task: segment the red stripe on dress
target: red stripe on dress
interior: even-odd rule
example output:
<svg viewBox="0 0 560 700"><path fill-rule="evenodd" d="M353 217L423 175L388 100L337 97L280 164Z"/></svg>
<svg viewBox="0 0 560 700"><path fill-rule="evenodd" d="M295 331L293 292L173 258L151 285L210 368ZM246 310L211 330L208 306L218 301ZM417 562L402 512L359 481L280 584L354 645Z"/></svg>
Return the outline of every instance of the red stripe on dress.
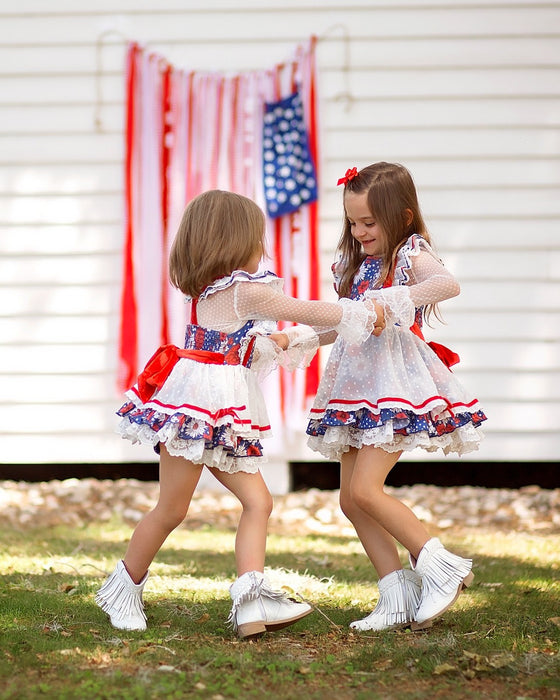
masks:
<svg viewBox="0 0 560 700"><path fill-rule="evenodd" d="M380 403L402 403L408 405L414 409L420 409L425 408L427 404L436 401L442 401L449 408L454 409L458 407L470 408L479 402L477 398L466 404L461 402L453 403L449 403L443 396L434 396L417 405L403 398L389 397L381 399L375 404L364 399L360 400L346 400L344 399L330 400L326 408L312 408L309 412L314 414L319 413L323 413L328 410L338 410L330 408L332 404L349 406L353 405L361 407L366 405L374 409L378 409Z"/></svg>
<svg viewBox="0 0 560 700"><path fill-rule="evenodd" d="M148 406L154 404L162 408L169 409L175 409L178 411L182 409L193 411L204 414L214 421L227 416L232 418L235 424L246 426L249 425L253 429L263 432L271 429L271 425L262 426L253 424L250 419L240 419L238 415L238 411L246 410L246 406L242 405L237 407L231 407L227 409L221 409L215 412L212 412L204 408L189 404L167 404L155 399L151 399L143 405ZM130 391L139 397L137 387L133 386Z"/></svg>

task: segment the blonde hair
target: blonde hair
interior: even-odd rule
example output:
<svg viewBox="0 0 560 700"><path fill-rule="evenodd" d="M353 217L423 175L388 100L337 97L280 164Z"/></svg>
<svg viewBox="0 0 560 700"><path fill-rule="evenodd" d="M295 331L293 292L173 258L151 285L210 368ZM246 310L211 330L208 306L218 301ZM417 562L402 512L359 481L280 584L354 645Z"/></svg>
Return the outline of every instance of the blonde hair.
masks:
<svg viewBox="0 0 560 700"><path fill-rule="evenodd" d="M169 275L171 283L185 294L193 298L198 297L204 288L216 280L244 267L254 255L261 251L264 255L265 216L261 209L250 199L235 193L219 190L210 190L195 197L186 207L170 252L169 265Z"/></svg>
<svg viewBox="0 0 560 700"><path fill-rule="evenodd" d="M383 262L377 287L381 287L394 272L394 265L399 250L413 232L419 234L431 245L431 240L421 213L415 186L410 172L403 165L384 162L379 162L368 166L359 171L357 176L345 183L344 194L351 192L355 194L367 193L367 202L369 210L385 234L384 239ZM337 248L341 255L341 261L338 268L341 278L339 289L339 297L349 297L354 278L365 257L360 243L352 236L350 223L345 213L343 228ZM426 314L427 318L435 309L435 305L428 305ZM412 219L408 211L412 212Z"/></svg>

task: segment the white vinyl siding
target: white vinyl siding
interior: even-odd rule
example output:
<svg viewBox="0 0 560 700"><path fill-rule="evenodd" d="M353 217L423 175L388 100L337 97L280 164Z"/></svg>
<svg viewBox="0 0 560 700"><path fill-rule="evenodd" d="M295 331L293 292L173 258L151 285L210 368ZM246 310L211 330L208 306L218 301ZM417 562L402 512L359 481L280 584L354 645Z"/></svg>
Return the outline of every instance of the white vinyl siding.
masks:
<svg viewBox="0 0 560 700"><path fill-rule="evenodd" d="M135 40L165 56L173 64L191 70L238 71L267 68L290 57L294 47L314 33L319 39L317 50L321 160L321 264L323 299L334 299L329 271L341 224L341 192L335 183L347 168L382 160L398 161L410 168L417 184L422 208L439 254L461 283L461 296L440 305L447 325L436 324L426 335L455 349L463 358L455 372L479 397L489 417L481 450L465 460L559 460L560 449L560 3L436 0L322 2L318 4L296 0L160 0L99 0L92 5L74 0L0 0L0 423L3 463L153 461L152 450L130 445L113 434L120 397L115 388L123 235L124 69L125 39ZM303 460L317 458L304 447L304 424L287 449L272 442L272 459Z"/></svg>

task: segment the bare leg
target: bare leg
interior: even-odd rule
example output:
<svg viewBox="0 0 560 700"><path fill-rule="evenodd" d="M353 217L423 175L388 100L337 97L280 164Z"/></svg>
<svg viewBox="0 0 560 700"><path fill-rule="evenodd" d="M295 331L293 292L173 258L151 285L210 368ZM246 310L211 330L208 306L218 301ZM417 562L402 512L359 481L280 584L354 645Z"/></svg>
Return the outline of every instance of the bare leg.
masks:
<svg viewBox="0 0 560 700"><path fill-rule="evenodd" d="M161 449L160 455L159 498L155 507L141 521L134 530L123 561L130 576L136 584L141 581L155 556L169 535L185 518L195 489L201 476L202 465L195 464L182 458L169 455L164 445L160 445Z"/></svg>
<svg viewBox="0 0 560 700"><path fill-rule="evenodd" d="M372 446L365 446L352 452L343 461L341 483L341 505L353 523L368 555L381 577L401 567L395 545L390 543L390 538L396 539L416 558L430 536L423 525L408 507L383 491L387 475L400 457L400 453L390 453Z"/></svg>
<svg viewBox="0 0 560 700"><path fill-rule="evenodd" d="M391 572L402 568L394 539L375 519L353 501L351 497L351 484L358 450L352 449L343 455L341 461L341 475L340 498L341 508L353 525L368 557L376 570L380 578Z"/></svg>
<svg viewBox="0 0 560 700"><path fill-rule="evenodd" d="M238 577L249 571L264 571L268 519L272 510L272 497L260 472L253 474L242 472L231 474L214 469L210 469L214 476L230 491L239 499L243 508L238 525L235 544L235 552Z"/></svg>

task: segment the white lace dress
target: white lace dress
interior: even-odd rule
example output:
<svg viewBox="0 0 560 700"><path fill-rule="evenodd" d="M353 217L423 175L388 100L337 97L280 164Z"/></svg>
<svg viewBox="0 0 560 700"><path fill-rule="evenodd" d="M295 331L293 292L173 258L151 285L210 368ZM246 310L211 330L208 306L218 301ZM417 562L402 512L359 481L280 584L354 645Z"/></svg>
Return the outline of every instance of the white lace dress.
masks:
<svg viewBox="0 0 560 700"><path fill-rule="evenodd" d="M445 356L445 348L433 344L439 354L410 328L416 323L416 331L421 323L423 305L442 301L459 293L459 287L453 276L446 270L423 238L415 234L410 237L398 254L391 287L375 289L382 266L381 258L370 256L365 258L354 280L351 296L354 300L372 296L384 304L387 324L385 331L378 337L372 336L361 346L349 346L341 336L335 341L312 408L307 429L309 446L329 459L337 460L351 447L374 445L390 452L420 448L461 454L477 449L482 436L478 427L486 418L476 398L470 395L440 358ZM336 286L338 282L336 262L333 268Z"/></svg>
<svg viewBox="0 0 560 700"><path fill-rule="evenodd" d="M261 440L271 434L267 411L258 382L259 376L279 364L292 368L307 365L319 346L317 334L308 326L335 329L350 343L363 342L372 331L376 317L363 303L347 300L342 304L297 300L283 295L282 281L270 272L252 274L236 271L206 288L196 301L196 318L187 326L184 349L170 345L161 347L148 362L136 385L126 393L127 401L118 412L122 419L117 429L124 439L152 445L158 452L160 443L164 443L170 454L231 473L239 471L255 473L264 459ZM285 353L268 337L280 319L308 325L286 329L291 344Z"/></svg>

